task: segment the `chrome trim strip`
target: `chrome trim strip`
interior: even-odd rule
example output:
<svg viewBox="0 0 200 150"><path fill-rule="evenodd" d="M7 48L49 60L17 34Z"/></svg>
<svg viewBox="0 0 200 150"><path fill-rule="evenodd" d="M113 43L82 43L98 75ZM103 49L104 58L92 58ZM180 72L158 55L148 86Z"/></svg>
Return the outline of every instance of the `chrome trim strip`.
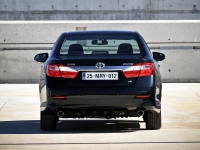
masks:
<svg viewBox="0 0 200 150"><path fill-rule="evenodd" d="M70 68L74 69L78 71L119 71L124 70L130 68L130 66L106 66L102 69L99 69L94 66L69 66L71 67L67 66Z"/></svg>

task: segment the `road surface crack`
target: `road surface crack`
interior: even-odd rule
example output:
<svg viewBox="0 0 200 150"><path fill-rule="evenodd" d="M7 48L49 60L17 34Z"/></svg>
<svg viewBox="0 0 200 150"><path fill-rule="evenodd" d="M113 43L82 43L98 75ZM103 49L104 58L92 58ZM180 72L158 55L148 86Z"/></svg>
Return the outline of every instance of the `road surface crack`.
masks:
<svg viewBox="0 0 200 150"><path fill-rule="evenodd" d="M193 90L192 89L192 87L191 89L189 85L188 84L189 89L194 92L199 98L200 96L198 93Z"/></svg>
<svg viewBox="0 0 200 150"><path fill-rule="evenodd" d="M6 102L4 102L2 106L1 108L0 106L0 110L4 109L3 108L6 104Z"/></svg>

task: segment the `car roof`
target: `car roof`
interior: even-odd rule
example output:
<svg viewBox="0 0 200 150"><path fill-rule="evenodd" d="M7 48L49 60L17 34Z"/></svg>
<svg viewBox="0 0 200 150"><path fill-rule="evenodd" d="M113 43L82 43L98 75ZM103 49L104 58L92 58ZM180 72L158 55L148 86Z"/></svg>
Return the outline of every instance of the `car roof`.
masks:
<svg viewBox="0 0 200 150"><path fill-rule="evenodd" d="M105 34L109 34L113 35L113 34L128 35L126 34L130 35L130 34L132 35L136 32L131 31L119 30L88 30L86 31L79 31L69 32L65 32L62 34L73 35L92 35L99 34L97 35Z"/></svg>

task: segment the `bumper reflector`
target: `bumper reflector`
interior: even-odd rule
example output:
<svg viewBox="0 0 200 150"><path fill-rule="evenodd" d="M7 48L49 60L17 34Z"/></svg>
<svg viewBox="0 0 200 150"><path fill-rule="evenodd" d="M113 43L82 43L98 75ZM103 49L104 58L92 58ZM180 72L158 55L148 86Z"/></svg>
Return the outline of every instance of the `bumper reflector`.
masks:
<svg viewBox="0 0 200 150"><path fill-rule="evenodd" d="M65 96L52 96L53 99L65 99Z"/></svg>
<svg viewBox="0 0 200 150"><path fill-rule="evenodd" d="M146 99L150 97L147 95L136 95L138 96L134 96L138 99Z"/></svg>

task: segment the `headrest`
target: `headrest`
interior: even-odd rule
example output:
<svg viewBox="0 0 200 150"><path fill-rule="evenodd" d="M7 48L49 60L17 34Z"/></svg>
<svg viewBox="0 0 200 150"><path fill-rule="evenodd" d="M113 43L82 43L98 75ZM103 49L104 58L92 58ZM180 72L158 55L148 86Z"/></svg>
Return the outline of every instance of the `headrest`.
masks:
<svg viewBox="0 0 200 150"><path fill-rule="evenodd" d="M83 49L82 45L78 44L72 44L69 46L68 53L69 54L83 54Z"/></svg>
<svg viewBox="0 0 200 150"><path fill-rule="evenodd" d="M133 54L133 49L131 44L127 43L123 43L119 45L118 49L117 54Z"/></svg>

